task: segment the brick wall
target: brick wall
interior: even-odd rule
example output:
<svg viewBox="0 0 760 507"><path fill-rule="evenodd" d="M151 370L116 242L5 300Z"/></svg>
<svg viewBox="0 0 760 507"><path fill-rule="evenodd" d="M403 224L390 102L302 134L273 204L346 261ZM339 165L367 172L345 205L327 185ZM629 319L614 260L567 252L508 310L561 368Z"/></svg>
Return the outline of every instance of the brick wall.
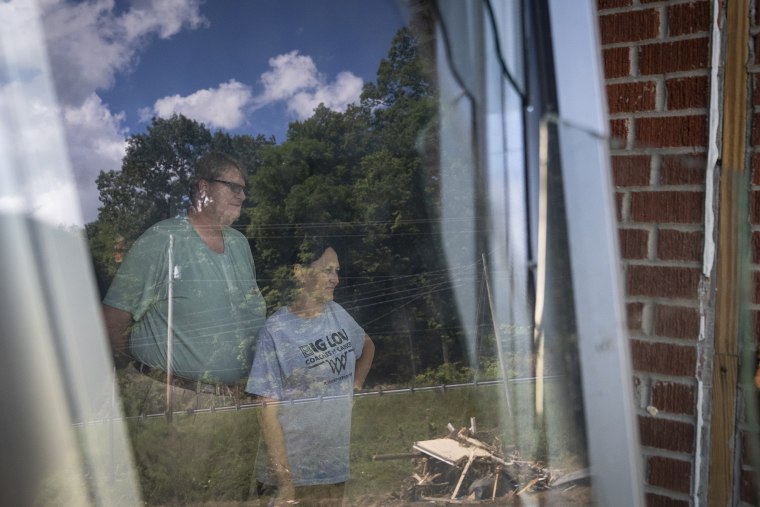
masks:
<svg viewBox="0 0 760 507"><path fill-rule="evenodd" d="M700 376L699 324L700 318L698 296L701 278L704 237L705 188L708 129L709 72L711 1L598 0L599 20L612 134L612 167L615 186L620 240L627 291L628 318L644 470L646 501L649 506L690 506L694 502L695 458L697 450L697 380Z"/></svg>

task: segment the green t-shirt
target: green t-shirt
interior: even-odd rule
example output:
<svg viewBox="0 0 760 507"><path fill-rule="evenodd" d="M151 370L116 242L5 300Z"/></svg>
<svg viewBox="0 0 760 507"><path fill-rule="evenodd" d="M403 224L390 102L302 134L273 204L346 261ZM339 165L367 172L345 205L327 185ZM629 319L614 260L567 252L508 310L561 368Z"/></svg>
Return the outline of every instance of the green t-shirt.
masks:
<svg viewBox="0 0 760 507"><path fill-rule="evenodd" d="M256 283L254 263L248 242L240 232L230 228L223 229L224 253L215 253L205 244L187 218L167 219L154 225L139 238L128 252L103 302L107 305L132 313L134 322L130 339L130 352L135 359L147 365L166 370L168 316L168 276L170 235L173 239L173 320L172 370L176 376L191 380L232 384L247 376L252 361L254 340L265 319L265 305Z"/></svg>

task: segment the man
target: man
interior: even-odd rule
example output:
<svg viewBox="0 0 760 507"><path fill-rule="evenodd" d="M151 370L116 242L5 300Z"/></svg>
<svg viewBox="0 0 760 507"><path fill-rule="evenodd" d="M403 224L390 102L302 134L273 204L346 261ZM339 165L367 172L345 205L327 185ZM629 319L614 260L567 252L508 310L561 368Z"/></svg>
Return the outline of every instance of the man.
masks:
<svg viewBox="0 0 760 507"><path fill-rule="evenodd" d="M162 221L152 226L134 244L126 255L103 302L103 309L107 330L116 358L126 355L140 372L166 372L168 356L167 337L170 320L172 328L172 368L174 385L193 391L220 394L229 393L248 372L252 359L252 344L265 316L265 306L256 284L254 263L246 237L229 226L239 217L245 196L246 179L244 171L234 159L219 153L210 153L197 161L192 186L192 205L187 215ZM168 279L171 262L171 285Z"/></svg>

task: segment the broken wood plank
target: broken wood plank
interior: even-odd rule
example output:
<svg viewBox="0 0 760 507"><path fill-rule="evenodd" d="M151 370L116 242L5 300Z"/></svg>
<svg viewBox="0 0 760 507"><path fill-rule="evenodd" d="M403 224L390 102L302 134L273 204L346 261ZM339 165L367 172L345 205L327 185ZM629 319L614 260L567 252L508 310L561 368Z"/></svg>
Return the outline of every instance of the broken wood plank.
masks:
<svg viewBox="0 0 760 507"><path fill-rule="evenodd" d="M471 449L469 458L467 462L454 490L452 494L451 499L455 499L458 493L464 478L466 475L475 457L476 448Z"/></svg>
<svg viewBox="0 0 760 507"><path fill-rule="evenodd" d="M413 448L418 451L435 458L454 467L460 460L469 457L471 449L475 457L480 457L489 458L493 455L488 451L478 447L467 447L458 441L447 438L415 442Z"/></svg>
<svg viewBox="0 0 760 507"><path fill-rule="evenodd" d="M524 487L519 490L516 494L518 496L520 495L535 485L542 478L538 477L537 477L528 482Z"/></svg>

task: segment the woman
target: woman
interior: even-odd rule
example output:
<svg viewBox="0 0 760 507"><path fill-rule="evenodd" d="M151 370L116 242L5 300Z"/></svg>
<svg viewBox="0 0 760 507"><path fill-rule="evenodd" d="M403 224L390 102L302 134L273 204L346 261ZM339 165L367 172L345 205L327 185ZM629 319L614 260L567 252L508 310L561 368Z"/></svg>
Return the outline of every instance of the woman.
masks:
<svg viewBox="0 0 760 507"><path fill-rule="evenodd" d="M257 492L272 504L281 505L297 502L301 504L341 505L344 487L349 474L349 447L353 388L361 388L370 368L374 354L374 344L364 331L342 307L333 301L334 288L338 285L339 260L334 248L318 246L301 252L300 263L294 264L293 273L297 288L291 303L281 308L268 318L258 338L256 354L246 389L264 403L259 415L263 444L256 461ZM299 400L297 403L276 403Z"/></svg>

